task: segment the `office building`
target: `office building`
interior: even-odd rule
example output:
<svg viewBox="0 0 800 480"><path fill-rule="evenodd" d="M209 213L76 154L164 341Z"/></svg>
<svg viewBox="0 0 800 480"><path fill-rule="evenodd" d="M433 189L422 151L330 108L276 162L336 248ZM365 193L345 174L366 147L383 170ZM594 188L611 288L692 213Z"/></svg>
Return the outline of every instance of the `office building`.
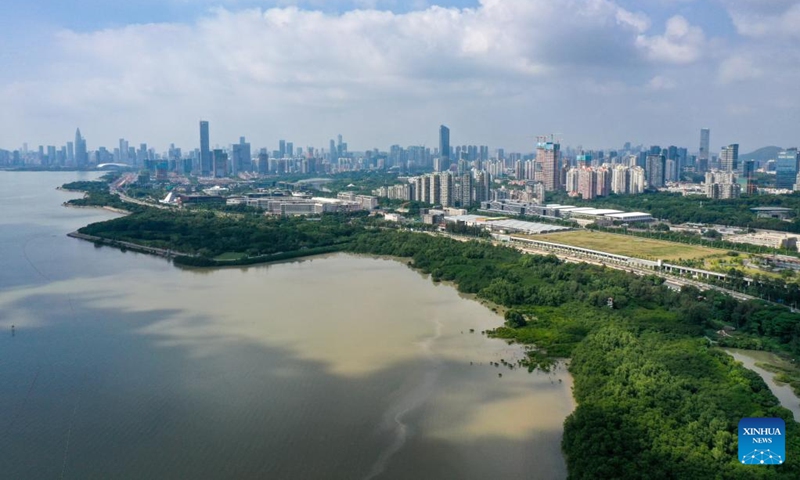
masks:
<svg viewBox="0 0 800 480"><path fill-rule="evenodd" d="M200 172L202 176L207 176L211 175L213 168L213 163L210 149L209 132L209 121L200 121L199 128L200 126Z"/></svg>
<svg viewBox="0 0 800 480"><path fill-rule="evenodd" d="M213 173L214 177L220 178L228 176L228 157L227 153L220 149L216 149L212 151L213 169Z"/></svg>
<svg viewBox="0 0 800 480"><path fill-rule="evenodd" d="M792 189L800 170L798 163L800 159L797 148L792 148L779 152L775 165L776 169L776 188L783 189Z"/></svg>
<svg viewBox="0 0 800 480"><path fill-rule="evenodd" d="M739 169L738 183L739 183L741 192L749 194L753 194L757 193L757 190L755 182L755 160L745 160L740 162Z"/></svg>
<svg viewBox="0 0 800 480"><path fill-rule="evenodd" d="M696 171L699 173L704 173L709 169L710 154L709 150L710 146L710 129L706 128L701 129L699 154L697 158Z"/></svg>
<svg viewBox="0 0 800 480"><path fill-rule="evenodd" d="M77 129L75 136L75 163L78 168L83 168L87 167L89 162L86 141L84 137L83 138L79 129Z"/></svg>
<svg viewBox="0 0 800 480"><path fill-rule="evenodd" d="M240 172L252 170L252 165L251 148L250 144L245 141L245 137L240 137L239 143L232 146L232 171L233 175L238 175Z"/></svg>
<svg viewBox="0 0 800 480"><path fill-rule="evenodd" d="M450 167L450 129L444 125L440 125L439 132L439 171L447 171Z"/></svg>

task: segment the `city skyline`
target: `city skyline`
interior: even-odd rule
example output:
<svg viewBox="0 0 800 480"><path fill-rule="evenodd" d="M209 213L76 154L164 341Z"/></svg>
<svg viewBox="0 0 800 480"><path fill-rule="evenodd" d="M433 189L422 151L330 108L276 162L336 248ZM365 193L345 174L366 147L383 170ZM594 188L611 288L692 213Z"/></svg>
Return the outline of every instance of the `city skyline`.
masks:
<svg viewBox="0 0 800 480"><path fill-rule="evenodd" d="M187 146L195 144L197 118L215 124L212 143L229 144L244 135L255 145L273 146L274 138L293 138L296 145L324 146L337 131L349 137L353 151L393 145L437 145L435 125L445 124L454 132L451 142L493 145L526 152L539 132L559 132L567 145L606 149L633 139L644 144L698 145L697 131L705 126L713 131L711 150L737 142L745 152L767 145L795 147L800 116L800 94L795 87L800 75L793 20L800 10L800 2L603 1L576 0L556 4L542 0L502 0L423 2L300 1L297 6L281 6L286 2L246 1L145 2L112 11L90 0L63 3L35 0L32 5L10 7L0 24L9 38L0 48L4 68L0 76L0 146L14 149L26 141L60 146L78 124L94 145L113 145L122 136L164 150L171 143Z"/></svg>

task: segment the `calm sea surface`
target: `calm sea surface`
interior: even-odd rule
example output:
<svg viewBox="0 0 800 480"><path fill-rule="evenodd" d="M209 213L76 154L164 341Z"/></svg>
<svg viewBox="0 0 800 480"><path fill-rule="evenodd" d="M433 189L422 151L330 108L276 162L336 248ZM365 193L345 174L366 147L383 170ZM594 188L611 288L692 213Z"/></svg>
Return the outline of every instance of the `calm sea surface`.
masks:
<svg viewBox="0 0 800 480"><path fill-rule="evenodd" d="M182 270L161 258L104 248L64 236L82 225L115 217L104 210L64 208L61 203L78 195L54 190L67 181L96 178L98 174L0 172L0 477L16 479L59 478L86 479L130 478L415 479L564 478L567 472L559 449L563 422L572 409L570 381L563 368L549 375L489 366L489 362L521 358L520 348L482 336L479 331L498 326L503 320L477 302L462 298L451 286L437 285L397 261L344 255L242 269Z"/></svg>

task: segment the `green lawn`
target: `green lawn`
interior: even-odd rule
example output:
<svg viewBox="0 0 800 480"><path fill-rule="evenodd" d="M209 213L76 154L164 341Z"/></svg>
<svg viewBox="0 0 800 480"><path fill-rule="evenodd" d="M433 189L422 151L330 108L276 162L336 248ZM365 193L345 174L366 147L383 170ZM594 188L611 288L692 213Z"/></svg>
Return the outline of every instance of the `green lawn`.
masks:
<svg viewBox="0 0 800 480"><path fill-rule="evenodd" d="M706 247L625 235L584 230L571 231L530 236L531 239L564 244L622 255L648 259L660 259L668 261L703 259L711 257L719 257L726 256L727 251Z"/></svg>

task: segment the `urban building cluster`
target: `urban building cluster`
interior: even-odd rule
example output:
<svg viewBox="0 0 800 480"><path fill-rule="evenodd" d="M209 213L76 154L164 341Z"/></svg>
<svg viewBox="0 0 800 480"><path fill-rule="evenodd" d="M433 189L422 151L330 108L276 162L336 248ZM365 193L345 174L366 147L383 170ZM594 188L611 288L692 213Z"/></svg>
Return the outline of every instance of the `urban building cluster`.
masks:
<svg viewBox="0 0 800 480"><path fill-rule="evenodd" d="M185 205L214 203L232 206L243 205L264 210L266 214L291 216L296 215L310 215L326 213L334 213L364 211L369 211L378 207L378 200L375 196L360 195L350 192L340 192L336 198L316 197L306 194L281 190L272 190L255 192L242 195L225 197L223 193L227 190L223 188L206 189L203 195L187 195L171 193L160 202L167 204Z"/></svg>
<svg viewBox="0 0 800 480"><path fill-rule="evenodd" d="M611 209L599 209L587 207L578 207L569 205L528 203L508 200L496 200L481 203L480 210L487 213L523 216L535 216L553 219L571 219L582 225L591 223L604 224L611 224L615 222L624 223L652 222L654 219L651 214L640 212L627 212Z"/></svg>
<svg viewBox="0 0 800 480"><path fill-rule="evenodd" d="M199 121L199 147L186 151L172 144L165 153L158 153L144 142L134 147L124 138L112 149L101 146L90 150L84 137L78 129L73 140L60 147L52 145L29 149L27 144L13 151L0 149L0 167L44 167L89 168L111 165L126 166L146 171L155 180L165 180L174 175L211 178L301 174L324 174L368 170L388 170L407 175L408 182L380 189L374 194L384 197L452 206L472 206L484 201L504 199L545 202L543 192L564 191L573 196L588 199L614 194L637 194L649 189L660 189L681 180L683 173L706 176L702 191L711 198L733 198L743 193L755 193L754 175L757 171L774 172L776 188L780 191L800 190L800 159L797 148L785 149L768 161L743 160L739 158L739 144L731 144L721 148L718 155L711 153L711 129L701 128L699 150L693 156L686 147L634 146L629 143L617 150L564 149L555 137L538 137L533 153L508 153L501 147L492 152L487 145L451 145L451 131L446 125L440 125L438 147L392 145L386 152L376 149L352 152L340 134L329 142L328 148L300 147L284 139L279 140L277 149L254 149L244 137L226 147L212 147L209 121ZM508 180L509 188L493 189L495 179Z"/></svg>

